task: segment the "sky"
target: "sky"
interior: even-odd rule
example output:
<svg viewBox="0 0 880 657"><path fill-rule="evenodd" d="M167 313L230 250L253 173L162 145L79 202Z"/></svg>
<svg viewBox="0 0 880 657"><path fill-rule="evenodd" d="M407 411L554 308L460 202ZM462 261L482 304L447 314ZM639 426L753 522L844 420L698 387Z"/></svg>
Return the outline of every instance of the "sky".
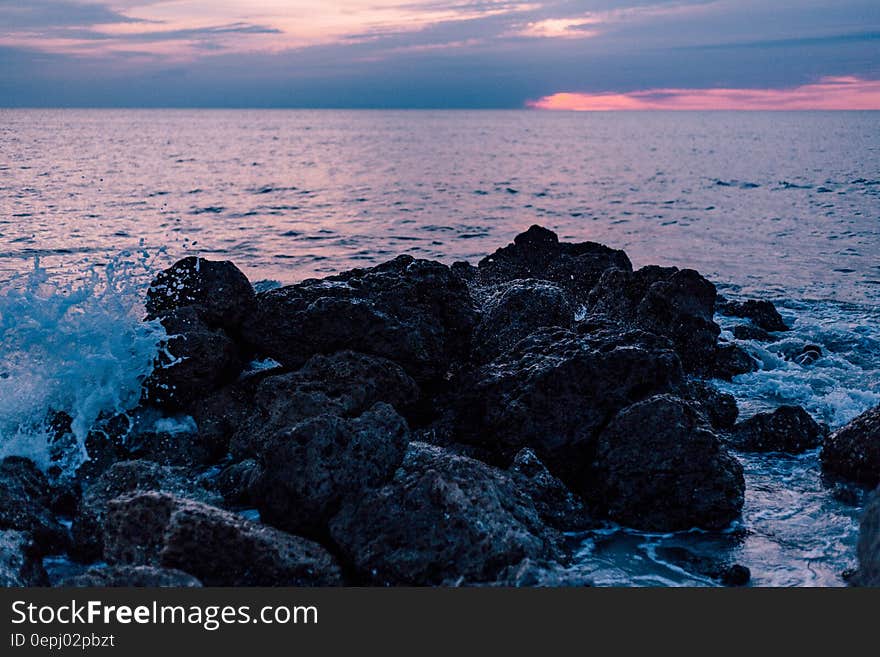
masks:
<svg viewBox="0 0 880 657"><path fill-rule="evenodd" d="M0 0L0 107L228 107L393 108L532 108L540 110L693 109L880 109L880 0L103 0Z"/></svg>

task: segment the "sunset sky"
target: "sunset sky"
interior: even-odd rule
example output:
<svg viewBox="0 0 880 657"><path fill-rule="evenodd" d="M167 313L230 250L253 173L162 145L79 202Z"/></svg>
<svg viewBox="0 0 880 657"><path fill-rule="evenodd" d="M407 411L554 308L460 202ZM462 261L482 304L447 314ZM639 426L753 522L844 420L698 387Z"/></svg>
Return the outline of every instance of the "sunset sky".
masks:
<svg viewBox="0 0 880 657"><path fill-rule="evenodd" d="M504 108L583 109L880 109L880 2L876 0L471 0L0 0L0 106Z"/></svg>

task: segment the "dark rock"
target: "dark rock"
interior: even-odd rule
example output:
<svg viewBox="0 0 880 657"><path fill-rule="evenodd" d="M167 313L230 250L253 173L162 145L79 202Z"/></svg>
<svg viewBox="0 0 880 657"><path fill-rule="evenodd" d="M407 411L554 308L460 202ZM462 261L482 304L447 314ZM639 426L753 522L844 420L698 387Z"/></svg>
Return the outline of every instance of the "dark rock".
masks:
<svg viewBox="0 0 880 657"><path fill-rule="evenodd" d="M183 408L208 393L234 380L241 371L243 363L238 348L231 338L221 329L213 329L203 321L194 307L189 306L169 312L160 319L169 336L154 370L145 384L145 400L150 404L173 410Z"/></svg>
<svg viewBox="0 0 880 657"><path fill-rule="evenodd" d="M633 405L620 412L600 435L596 456L598 485L610 518L625 525L649 531L676 531L697 527L712 529L725 527L740 514L744 499L744 481L742 467L724 448L719 439L703 422L697 411L681 400L668 395L660 395Z"/></svg>
<svg viewBox="0 0 880 657"><path fill-rule="evenodd" d="M545 527L529 495L518 487L509 474L480 462L451 454L440 448L421 443L410 443L403 465L388 484L345 503L330 525L333 538L358 575L366 582L387 585L419 585L492 582L505 569L527 558L553 561L558 555L558 535Z"/></svg>
<svg viewBox="0 0 880 657"><path fill-rule="evenodd" d="M731 443L739 449L747 451L765 452L770 451L798 454L815 448L820 445L825 434L822 427L800 406L784 405L771 412L759 413L737 425L731 435Z"/></svg>
<svg viewBox="0 0 880 657"><path fill-rule="evenodd" d="M136 460L116 463L88 486L85 490L72 526L73 543L70 555L79 561L88 563L98 559L102 556L104 534L103 530L105 513L109 501L123 494L135 491L162 491L181 497L209 503L219 503L219 496L205 488L201 483L195 480L187 469L164 466L148 461Z"/></svg>
<svg viewBox="0 0 880 657"><path fill-rule="evenodd" d="M518 279L540 279L553 282L564 287L581 299L585 298L605 270L611 268L631 271L632 266L625 252L592 242L575 243L560 243L556 233L536 225L516 236L513 243L482 259L478 265L478 280L482 285L506 282Z"/></svg>
<svg viewBox="0 0 880 657"><path fill-rule="evenodd" d="M606 270L589 296L588 307L591 313L597 313L669 338L673 343L687 372L710 372L714 360L717 340L721 330L713 320L716 291L712 284L694 270L648 266L633 272L617 269Z"/></svg>
<svg viewBox="0 0 880 657"><path fill-rule="evenodd" d="M46 586L49 582L40 558L39 549L35 546L29 533L15 530L0 530L0 588Z"/></svg>
<svg viewBox="0 0 880 657"><path fill-rule="evenodd" d="M731 395L720 391L710 383L695 379L687 382L683 388L683 395L688 401L693 406L705 417L711 426L717 429L728 430L734 426L739 412L735 398Z"/></svg>
<svg viewBox="0 0 880 657"><path fill-rule="evenodd" d="M517 484L530 495L541 518L545 523L562 531L576 531L585 529L595 525L582 500L571 492L559 479L553 476L531 448L524 448L517 453L509 470Z"/></svg>
<svg viewBox="0 0 880 657"><path fill-rule="evenodd" d="M89 459L79 466L76 472L77 477L85 481L98 476L114 463L127 459L126 439L132 428L132 422L128 414L122 413L100 418L90 430L85 440L85 447Z"/></svg>
<svg viewBox="0 0 880 657"><path fill-rule="evenodd" d="M255 493L257 482L261 479L262 469L260 464L254 457L226 466L218 475L214 483L217 490L222 496L227 505L239 507L252 507L256 505Z"/></svg>
<svg viewBox="0 0 880 657"><path fill-rule="evenodd" d="M732 327L731 331L736 339L741 340L750 340L764 342L772 342L777 339L762 328L748 324L740 324Z"/></svg>
<svg viewBox="0 0 880 657"><path fill-rule="evenodd" d="M260 476L254 488L256 505L264 522L295 533L317 536L326 535L326 524L346 499L359 499L368 489L377 487L389 480L402 461L409 439L409 430L405 421L387 404L380 403L353 420L327 414L303 421L290 429L276 434L264 447L260 454Z"/></svg>
<svg viewBox="0 0 880 657"><path fill-rule="evenodd" d="M801 347L795 346L791 348L783 349L781 353L786 360L794 362L805 367L810 365L821 358L823 354L822 348L818 345L808 344Z"/></svg>
<svg viewBox="0 0 880 657"><path fill-rule="evenodd" d="M541 280L516 280L507 284L496 286L487 296L480 321L475 332L474 349L480 362L486 362L509 350L520 340L542 327L554 327L571 328L574 322L575 309L568 293L558 285Z"/></svg>
<svg viewBox="0 0 880 657"><path fill-rule="evenodd" d="M467 285L446 266L435 262L400 256L393 260L369 269L356 269L321 280L308 280L296 285L272 290L259 294L257 311L244 322L243 334L260 355L273 358L288 368L301 367L313 354L352 350L390 359L400 364L418 382L442 381L467 358L476 315Z"/></svg>
<svg viewBox="0 0 880 657"><path fill-rule="evenodd" d="M725 380L730 380L735 376L756 371L759 369L759 363L746 351L738 345L731 343L721 343L716 347L714 364L711 371L712 375Z"/></svg>
<svg viewBox="0 0 880 657"><path fill-rule="evenodd" d="M657 555L664 560L675 564L687 570L713 579L725 586L733 587L744 586L750 581L751 576L750 569L740 564L732 564L717 558L695 553L685 548L678 547L658 546Z"/></svg>
<svg viewBox="0 0 880 657"><path fill-rule="evenodd" d="M682 378L680 362L668 341L640 331L626 331L613 325L581 335L562 329L542 329L520 342L513 350L478 370L474 382L463 387L459 420L461 440L493 450L509 461L522 447L531 447L552 472L579 494L589 487L589 471L593 462L596 435L618 410L650 395L669 390L680 383Z"/></svg>
<svg viewBox="0 0 880 657"><path fill-rule="evenodd" d="M82 574L63 579L58 585L62 587L108 587L193 588L202 587L201 582L191 575L180 570L147 566L109 566L92 568Z"/></svg>
<svg viewBox="0 0 880 657"><path fill-rule="evenodd" d="M313 356L299 371L264 378L258 385L254 396L252 413L239 427L231 440L230 449L235 458L246 458L260 453L265 443L280 431L287 429L308 418L329 414L345 417L357 416L379 402L385 402L403 411L419 398L419 388L400 366L386 359L353 352L341 352L336 354Z"/></svg>
<svg viewBox="0 0 880 657"><path fill-rule="evenodd" d="M34 548L40 555L61 553L66 549L70 541L68 532L58 520L51 509L53 502L53 490L45 476L28 458L9 456L0 461L0 530L18 530L30 534Z"/></svg>
<svg viewBox="0 0 880 657"><path fill-rule="evenodd" d="M718 304L718 311L726 316L749 318L754 325L766 331L776 332L790 330L785 323L772 302L764 300L757 300L735 301L725 300Z"/></svg>
<svg viewBox="0 0 880 657"><path fill-rule="evenodd" d="M252 313L255 303L255 293L247 278L233 263L226 261L212 261L202 258L191 256L179 261L169 268L159 273L153 281L147 294L146 308L149 318L164 317L184 307L194 307L207 326L224 329L235 334L245 317Z"/></svg>
<svg viewBox="0 0 880 657"><path fill-rule="evenodd" d="M242 518L235 514L201 503L182 499L163 493L147 492L131 494L114 499L109 503L106 521L105 557L109 563L125 565L149 565L179 569L196 576L205 586L323 586L341 584L340 570L332 556L318 544Z"/></svg>
<svg viewBox="0 0 880 657"><path fill-rule="evenodd" d="M880 405L865 412L826 438L821 455L822 467L826 473L872 487L880 485Z"/></svg>
<svg viewBox="0 0 880 657"><path fill-rule="evenodd" d="M859 568L856 575L852 578L851 583L859 586L876 587L880 586L880 493L875 492L870 498L862 515L857 549Z"/></svg>

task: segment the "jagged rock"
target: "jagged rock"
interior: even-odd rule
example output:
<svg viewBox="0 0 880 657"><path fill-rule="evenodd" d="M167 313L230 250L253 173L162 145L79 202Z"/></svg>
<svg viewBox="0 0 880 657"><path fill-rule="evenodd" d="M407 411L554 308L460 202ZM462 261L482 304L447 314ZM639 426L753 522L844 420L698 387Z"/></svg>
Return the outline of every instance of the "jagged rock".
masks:
<svg viewBox="0 0 880 657"><path fill-rule="evenodd" d="M668 391L682 381L680 361L667 340L639 331L629 331L610 325L582 335L562 329L542 329L523 340L511 351L479 369L470 383L462 386L461 410L459 416L461 440L495 451L509 460L523 447L531 447L552 472L579 494L587 487L593 461L596 435L615 413L625 406L656 393Z"/></svg>
<svg viewBox="0 0 880 657"><path fill-rule="evenodd" d="M320 280L311 279L298 284L264 292L259 295L257 309L244 323L243 334L259 355L270 357L289 368L301 367L313 354L352 350L387 358L398 363L419 383L442 381L467 358L476 315L467 285L446 266L436 262L401 256L393 260L369 269L357 269Z"/></svg>
<svg viewBox="0 0 880 657"><path fill-rule="evenodd" d="M247 278L233 263L226 261L212 261L199 257L191 256L178 261L171 267L159 273L152 282L147 294L146 308L149 318L165 317L184 307L191 307L197 310L199 316L210 327L223 329L234 334L245 317L251 313L255 305L255 293Z"/></svg>
<svg viewBox="0 0 880 657"><path fill-rule="evenodd" d="M742 468L737 460L724 449L718 437L703 422L698 412L683 401L669 395L659 395L633 405L621 411L600 434L596 453L597 483L610 519L625 525L649 531L674 531L700 527L710 529L723 528L739 516L743 504L745 487Z"/></svg>
<svg viewBox="0 0 880 657"><path fill-rule="evenodd" d="M48 579L39 557L39 549L35 546L29 533L21 531L5 529L0 531L0 588L47 586Z"/></svg>
<svg viewBox="0 0 880 657"><path fill-rule="evenodd" d="M531 448L524 448L517 453L509 470L518 485L530 495L541 518L545 523L562 531L575 531L585 529L595 524L580 498L572 493L559 479L553 476Z"/></svg>
<svg viewBox="0 0 880 657"><path fill-rule="evenodd" d="M149 565L182 570L195 576L206 586L323 586L341 584L340 569L334 558L318 544L242 518L232 513L204 504L156 492L126 494L109 502L106 518L105 558L113 565Z"/></svg>
<svg viewBox="0 0 880 657"><path fill-rule="evenodd" d="M163 315L160 321L166 330L168 337L155 368L145 385L145 399L150 404L173 410L183 408L208 393L234 380L241 371L243 363L238 347L222 329L211 328L201 317L194 306L186 306Z"/></svg>
<svg viewBox="0 0 880 657"><path fill-rule="evenodd" d="M574 325L575 309L568 293L558 285L541 280L515 280L507 284L495 286L487 296L480 321L475 331L474 346L475 353L481 362L486 362L508 351L520 340L542 327L555 327L570 328Z"/></svg>
<svg viewBox="0 0 880 657"><path fill-rule="evenodd" d="M707 420L712 427L723 430L731 429L735 425L739 411L735 398L731 395L720 391L713 385L704 381L694 379L687 382L683 388L683 395Z"/></svg>
<svg viewBox="0 0 880 657"><path fill-rule="evenodd" d="M759 370L759 364L746 350L733 343L720 343L717 347L714 356L714 363L711 370L712 375L722 379L729 380L738 375L753 372Z"/></svg>
<svg viewBox="0 0 880 657"><path fill-rule="evenodd" d="M416 442L410 444L404 462L391 481L380 488L366 493L361 498L348 500L330 524L332 537L360 578L365 582L387 585L419 585L491 582L505 569L527 558L553 561L559 556L558 535L544 525L528 493L520 489L509 474L478 461L449 453L438 447Z"/></svg>
<svg viewBox="0 0 880 657"><path fill-rule="evenodd" d="M731 330L735 338L739 340L750 340L764 342L772 342L776 340L770 333L759 327L749 324L740 324L732 327Z"/></svg>
<svg viewBox="0 0 880 657"><path fill-rule="evenodd" d="M9 456L0 461L0 530L18 530L29 534L35 551L41 555L61 553L66 549L70 541L68 532L51 510L53 502L53 490L45 476L28 458Z"/></svg>
<svg viewBox="0 0 880 657"><path fill-rule="evenodd" d="M647 266L635 272L618 269L607 270L589 295L588 306L591 313L597 313L669 338L673 343L687 372L710 372L715 358L716 344L721 330L713 320L716 291L714 286L696 271L671 267Z"/></svg>
<svg viewBox="0 0 880 657"><path fill-rule="evenodd" d="M631 271L632 266L625 252L592 242L574 243L561 243L554 232L534 224L527 231L516 236L513 243L482 259L478 264L477 279L482 285L506 282L518 279L540 279L553 282L564 287L580 298L585 298L605 270L612 268Z"/></svg>
<svg viewBox="0 0 880 657"><path fill-rule="evenodd" d="M306 420L272 437L260 452L260 473L253 489L256 504L265 522L294 533L319 536L326 533L326 524L346 499L359 499L370 489L380 486L389 480L402 461L409 439L409 430L405 421L387 404L380 403L356 418L349 419L327 414Z"/></svg>
<svg viewBox="0 0 880 657"><path fill-rule="evenodd" d="M826 432L801 406L784 405L771 412L759 413L737 425L731 435L731 443L740 450L762 452L773 451L797 454L816 448L820 445Z"/></svg>
<svg viewBox="0 0 880 657"><path fill-rule="evenodd" d="M826 439L821 454L822 467L826 473L873 487L880 484L880 405L865 412L843 427L839 428Z"/></svg>
<svg viewBox="0 0 880 657"><path fill-rule="evenodd" d="M402 411L419 399L419 388L400 366L386 359L348 351L329 355L315 355L297 372L267 377L258 385L254 396L252 413L238 428L229 446L235 458L243 458L260 454L265 443L280 431L286 430L306 419L326 414L348 417L359 415L378 402L385 402Z"/></svg>
<svg viewBox="0 0 880 657"><path fill-rule="evenodd" d="M521 588L526 587L588 587L593 585L592 579L576 568L564 566L557 562L540 562L526 558L519 564L506 568L491 585L497 586Z"/></svg>
<svg viewBox="0 0 880 657"><path fill-rule="evenodd" d="M784 321L772 302L765 300L757 300L735 301L723 299L718 302L718 311L727 316L747 318L751 320L754 325L766 331L776 332L790 330Z"/></svg>
<svg viewBox="0 0 880 657"><path fill-rule="evenodd" d="M84 563L98 560L103 553L104 533L103 529L107 505L109 501L125 493L136 491L163 491L181 497L209 503L217 503L221 500L218 495L204 487L200 481L195 480L187 469L160 465L149 461L136 460L116 463L89 485L85 490L72 525L73 544L71 548L71 556Z"/></svg>
<svg viewBox="0 0 880 657"><path fill-rule="evenodd" d="M58 585L62 587L136 587L141 588L145 587L196 588L202 586L201 582L196 578L180 570L147 566L108 566L91 568L82 574L63 579Z"/></svg>

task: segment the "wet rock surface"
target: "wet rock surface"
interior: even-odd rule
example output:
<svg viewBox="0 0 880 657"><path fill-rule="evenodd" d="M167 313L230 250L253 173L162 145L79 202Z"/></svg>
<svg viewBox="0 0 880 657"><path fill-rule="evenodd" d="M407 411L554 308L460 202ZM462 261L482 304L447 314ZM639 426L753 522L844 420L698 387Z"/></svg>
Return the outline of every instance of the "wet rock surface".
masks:
<svg viewBox="0 0 880 657"><path fill-rule="evenodd" d="M191 575L179 570L167 568L159 568L151 566L107 566L98 568L91 568L84 573L61 580L58 586L67 587L132 587L197 588L202 586L201 582Z"/></svg>
<svg viewBox="0 0 880 657"><path fill-rule="evenodd" d="M731 433L731 444L741 450L762 452L773 451L797 454L819 447L826 432L826 428L820 425L801 406L782 406L772 412L759 413L737 425Z"/></svg>
<svg viewBox="0 0 880 657"><path fill-rule="evenodd" d="M880 492L874 492L868 502L862 516L857 551L859 566L858 570L852 581L855 585L875 587L880 586Z"/></svg>
<svg viewBox="0 0 880 657"><path fill-rule="evenodd" d="M822 466L825 473L872 487L880 485L880 406L867 411L833 433L826 439L821 454Z"/></svg>

